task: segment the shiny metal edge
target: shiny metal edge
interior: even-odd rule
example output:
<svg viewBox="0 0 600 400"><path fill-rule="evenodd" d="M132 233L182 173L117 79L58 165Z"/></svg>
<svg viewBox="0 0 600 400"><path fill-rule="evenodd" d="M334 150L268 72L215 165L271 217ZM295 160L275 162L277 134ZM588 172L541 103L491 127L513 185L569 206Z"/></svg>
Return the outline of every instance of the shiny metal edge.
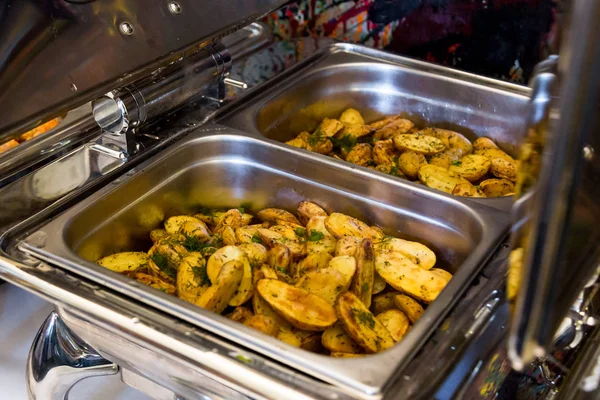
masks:
<svg viewBox="0 0 600 400"><path fill-rule="evenodd" d="M341 360L314 354L283 344L275 339L261 335L257 337L255 332L236 323L180 300L139 285L132 285L130 280L117 274L113 277L109 277L110 272L78 257L63 245L53 248L51 252L22 241L18 248L26 253L101 283L106 286L170 314L236 342L243 342L247 347L277 360L285 359L287 364L299 370L335 385L347 388L360 396L381 394L385 386L394 376L399 368L418 351L418 343L425 339L466 288L470 281L483 265L508 229L508 214L483 206L461 202L453 197L440 196L439 192L427 188L410 186L405 182L382 176L376 178L408 191L419 192L424 196L434 196L457 207L467 210L479 220L483 230L482 240L476 249L463 264L448 286L430 306L422 318L424 322L414 328L406 339L389 351L360 360ZM236 135L225 135L232 140L251 141L276 148L292 157L315 160L332 166L345 174L360 174L372 177L369 172L356 169L346 163L335 160L324 160L313 153L304 152L261 137L255 137L225 128L226 132ZM201 128L196 135L190 135L156 157L138 167L142 169L157 162L191 141L222 140L225 133L222 127L215 132ZM71 208L68 213L75 213L95 201L109 191L116 189L125 180L134 178L133 173L114 185L102 189ZM49 224L48 228L50 232L66 220L63 214ZM387 370L381 367L388 364Z"/></svg>

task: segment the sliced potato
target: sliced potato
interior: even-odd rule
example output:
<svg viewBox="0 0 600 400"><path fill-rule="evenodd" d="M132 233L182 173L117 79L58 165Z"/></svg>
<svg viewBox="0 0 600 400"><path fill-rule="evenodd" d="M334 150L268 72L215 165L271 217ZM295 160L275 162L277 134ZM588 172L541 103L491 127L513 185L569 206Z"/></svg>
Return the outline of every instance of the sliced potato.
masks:
<svg viewBox="0 0 600 400"><path fill-rule="evenodd" d="M433 165L447 169L454 163L460 161L462 152L456 150L448 149L440 153L434 155L429 158L429 164Z"/></svg>
<svg viewBox="0 0 600 400"><path fill-rule="evenodd" d="M426 246L420 243L412 241L409 241L397 238L386 238L382 241L374 243L375 253L394 252L398 252L408 258L414 263L424 269L430 269L436 264L436 257L434 252Z"/></svg>
<svg viewBox="0 0 600 400"><path fill-rule="evenodd" d="M387 284L383 278L375 271L374 278L373 291L373 295L380 293L387 287Z"/></svg>
<svg viewBox="0 0 600 400"><path fill-rule="evenodd" d="M372 153L372 148L370 144L366 143L360 143L355 146L352 149L346 156L346 161L355 164L362 166L366 166L370 164L373 160Z"/></svg>
<svg viewBox="0 0 600 400"><path fill-rule="evenodd" d="M287 225L274 225L269 228L268 229L278 233L286 239L292 241L296 242L300 241L301 238L296 231L296 229L291 226Z"/></svg>
<svg viewBox="0 0 600 400"><path fill-rule="evenodd" d="M370 134L372 131L370 127L366 125L354 124L345 124L344 129L336 134L336 138L341 139L347 139L351 141L355 141L359 138L364 136Z"/></svg>
<svg viewBox="0 0 600 400"><path fill-rule="evenodd" d="M377 295L373 296L371 305L370 309L372 310L373 314L377 315L385 311L396 308L395 297L399 292L388 292L386 293L381 293Z"/></svg>
<svg viewBox="0 0 600 400"><path fill-rule="evenodd" d="M452 274L449 272L445 270L437 268L432 268L430 271L430 272L435 274L446 281L447 282L449 282L452 278Z"/></svg>
<svg viewBox="0 0 600 400"><path fill-rule="evenodd" d="M407 178L404 174L396 164L388 164L384 165L376 165L375 170L386 174L401 178Z"/></svg>
<svg viewBox="0 0 600 400"><path fill-rule="evenodd" d="M235 232L238 243L252 243L256 242L261 239L258 235L258 227L262 228L262 225L249 225L235 228Z"/></svg>
<svg viewBox="0 0 600 400"><path fill-rule="evenodd" d="M506 179L512 181L516 181L518 168L516 161L502 158L493 158L491 161L490 173L495 176L502 179Z"/></svg>
<svg viewBox="0 0 600 400"><path fill-rule="evenodd" d="M148 252L150 258L148 262L148 266L163 279L168 281L175 280L176 274L183 257L187 254L187 249L180 244L184 239L182 235L172 235L154 245Z"/></svg>
<svg viewBox="0 0 600 400"><path fill-rule="evenodd" d="M236 245L238 244L238 240L234 229L230 226L224 226L222 229L220 234L224 245Z"/></svg>
<svg viewBox="0 0 600 400"><path fill-rule="evenodd" d="M328 267L306 272L299 280L296 286L316 295L325 300L332 306L339 294L347 290L351 283L356 270L356 260L351 256L341 256L335 257L330 261Z"/></svg>
<svg viewBox="0 0 600 400"><path fill-rule="evenodd" d="M399 294L394 296L394 302L397 308L406 314L411 323L413 324L420 318L424 311L423 307L415 300L412 298L403 294Z"/></svg>
<svg viewBox="0 0 600 400"><path fill-rule="evenodd" d="M309 240L313 240L316 241L321 239L321 235L326 237L328 236L332 237L333 236L330 232L326 227L325 222L329 216L317 216L312 218L307 222L306 227L307 235ZM315 234L316 231L319 234ZM311 239L311 235L313 236Z"/></svg>
<svg viewBox="0 0 600 400"><path fill-rule="evenodd" d="M226 246L219 249L208 259L207 268L207 273L211 282L215 282L223 266L230 261L235 260L241 263L243 268L243 278L235 295L230 301L229 306L239 306L243 304L252 297L253 289L253 285L252 270L249 259L245 252L236 246Z"/></svg>
<svg viewBox="0 0 600 400"><path fill-rule="evenodd" d="M257 291L253 294L252 307L253 305L254 314L259 315L264 315L273 319L280 328L281 330L290 331L292 330L292 325L284 318L275 311L262 297Z"/></svg>
<svg viewBox="0 0 600 400"><path fill-rule="evenodd" d="M187 237L191 237L197 240L204 242L210 241L210 233L205 223L199 220L195 221L186 221L181 224L180 232Z"/></svg>
<svg viewBox="0 0 600 400"><path fill-rule="evenodd" d="M326 217L328 216L327 212L321 207L315 203L308 201L304 201L299 204L297 211L298 218L302 224L306 225L311 218L319 216Z"/></svg>
<svg viewBox="0 0 600 400"><path fill-rule="evenodd" d="M336 239L330 236L326 236L321 239L316 241L310 240L306 242L306 250L308 254L319 253L327 253L334 254L336 246Z"/></svg>
<svg viewBox="0 0 600 400"><path fill-rule="evenodd" d="M419 170L418 175L420 181L429 187L448 193L452 193L456 185L460 183L470 184L470 182L465 179L442 168L434 165L423 165Z"/></svg>
<svg viewBox="0 0 600 400"><path fill-rule="evenodd" d="M370 307L373 288L374 276L374 254L373 243L371 239L363 239L356 251L354 255L356 262L356 272L350 286L350 291L354 293L363 303L367 308Z"/></svg>
<svg viewBox="0 0 600 400"><path fill-rule="evenodd" d="M434 137L440 139L443 143L446 148L453 150L459 153L461 157L468 154L472 153L473 149L471 142L465 137L461 134L457 132L449 130L437 128L426 128L419 131L418 133L425 135Z"/></svg>
<svg viewBox="0 0 600 400"><path fill-rule="evenodd" d="M353 236L372 239L372 232L369 226L363 222L357 219L341 213L331 213L324 221L325 229L338 240L345 236Z"/></svg>
<svg viewBox="0 0 600 400"><path fill-rule="evenodd" d="M274 319L264 315L253 315L245 320L243 323L244 325L252 328L257 330L270 336L275 336L279 333L280 329L277 325Z"/></svg>
<svg viewBox="0 0 600 400"><path fill-rule="evenodd" d="M376 130L373 136L376 139L385 140L390 139L399 134L404 134L408 133L413 129L414 125L412 122L406 119L399 118L389 122L381 127L376 127L371 124L370 127Z"/></svg>
<svg viewBox="0 0 600 400"><path fill-rule="evenodd" d="M301 278L303 275L309 271L316 270L327 267L333 256L327 252L317 252L315 253L310 253L303 259L297 264L296 268L295 275L297 279Z"/></svg>
<svg viewBox="0 0 600 400"><path fill-rule="evenodd" d="M474 141L472 145L475 152L482 151L482 150L491 148L494 149L498 149L498 147L495 142L491 139L486 137L479 137Z"/></svg>
<svg viewBox="0 0 600 400"><path fill-rule="evenodd" d="M169 234L163 229L155 229L150 232L150 237L151 241L155 244L159 242L161 240L169 236Z"/></svg>
<svg viewBox="0 0 600 400"><path fill-rule="evenodd" d="M267 261L268 252L266 248L262 245L258 243L248 243L236 246L241 250L247 255L250 262L251 267L254 268L260 267L262 265Z"/></svg>
<svg viewBox="0 0 600 400"><path fill-rule="evenodd" d="M306 148L307 150L321 154L329 154L333 149L333 144L329 138L317 132L317 133L310 135L306 138Z"/></svg>
<svg viewBox="0 0 600 400"><path fill-rule="evenodd" d="M303 257L306 253L306 249L304 244L293 241L285 237L279 233L269 229L259 228L258 233L263 244L271 248L277 245L281 245L287 247L291 253L294 258L299 258Z"/></svg>
<svg viewBox="0 0 600 400"><path fill-rule="evenodd" d="M182 260L178 270L176 280L177 296L183 300L193 303L212 285L207 273L206 261L200 253L193 252L187 254Z"/></svg>
<svg viewBox="0 0 600 400"><path fill-rule="evenodd" d="M345 292L339 296L335 305L335 309L348 335L364 349L370 353L375 353L380 352L393 346L394 341L389 331L385 328L353 293L349 292Z"/></svg>
<svg viewBox="0 0 600 400"><path fill-rule="evenodd" d="M331 352L330 355L331 357L338 358L352 358L363 357L366 355L362 354L347 353L339 352Z"/></svg>
<svg viewBox="0 0 600 400"><path fill-rule="evenodd" d="M302 331L294 330L294 333L301 338L301 347L302 349L316 353L322 353L324 350L322 346L321 339L321 332L311 332L307 335L302 335L300 334L306 331Z"/></svg>
<svg viewBox="0 0 600 400"><path fill-rule="evenodd" d="M353 353L358 353L362 351L362 349L347 333L340 322L338 322L327 328L323 333L321 338L323 347L332 352Z"/></svg>
<svg viewBox="0 0 600 400"><path fill-rule="evenodd" d="M242 213L237 209L230 209L221 217L219 221L214 230L215 233L222 233L225 227L237 228L242 226Z"/></svg>
<svg viewBox="0 0 600 400"><path fill-rule="evenodd" d="M232 320L241 323L245 323L243 322L254 315L251 310L247 308L242 306L238 306L230 313L226 315L226 317Z"/></svg>
<svg viewBox="0 0 600 400"><path fill-rule="evenodd" d="M169 282L161 279L157 277L147 274L139 272L136 272L134 276L136 280L146 285L162 291L168 294L175 294L176 290L175 286Z"/></svg>
<svg viewBox="0 0 600 400"><path fill-rule="evenodd" d="M336 244L335 255L338 256L348 255L349 256L354 256L359 246L361 239L357 237L351 236L345 236L339 239Z"/></svg>
<svg viewBox="0 0 600 400"><path fill-rule="evenodd" d="M300 338L295 334L292 332L284 330L280 330L277 335L276 337L281 341L291 345L295 347L301 347L302 342Z"/></svg>
<svg viewBox="0 0 600 400"><path fill-rule="evenodd" d="M292 139L285 142L285 144L299 148L306 149L308 149L308 145L307 141L310 136L309 132L304 131L300 133L297 136Z"/></svg>
<svg viewBox="0 0 600 400"><path fill-rule="evenodd" d="M417 178L420 167L428 164L423 154L412 151L407 151L402 153L398 159L398 165L401 171L405 174L408 179L414 180Z"/></svg>
<svg viewBox="0 0 600 400"><path fill-rule="evenodd" d="M466 197L485 198L486 196L484 192L479 188L476 187L471 184L459 183L453 188L452 194L457 196Z"/></svg>
<svg viewBox="0 0 600 400"><path fill-rule="evenodd" d="M480 188L483 193L488 197L498 197L507 196L515 193L515 187L514 183L508 180L504 179L486 179L479 184Z"/></svg>
<svg viewBox="0 0 600 400"><path fill-rule="evenodd" d="M384 239L385 238L385 234L381 227L375 226L371 226L371 228L372 236L375 241L379 241Z"/></svg>
<svg viewBox="0 0 600 400"><path fill-rule="evenodd" d="M122 252L107 256L97 261L98 264L113 271L121 273L135 271L144 265L148 264L149 258L148 254L141 252Z"/></svg>
<svg viewBox="0 0 600 400"><path fill-rule="evenodd" d="M475 154L470 154L461 158L461 160L453 163L449 168L449 171L457 174L471 182L477 181L487 174L490 169L491 163L489 159L483 156Z"/></svg>
<svg viewBox="0 0 600 400"><path fill-rule="evenodd" d="M324 118L313 134L318 134L327 137L331 137L333 136L344 128L344 124L340 121L335 119Z"/></svg>
<svg viewBox="0 0 600 400"><path fill-rule="evenodd" d="M347 109L341 114L339 119L342 123L346 124L355 125L364 125L365 123L364 119L358 111L352 108L348 108L350 109Z"/></svg>
<svg viewBox="0 0 600 400"><path fill-rule="evenodd" d="M397 252L376 253L375 262L376 270L383 279L395 289L408 294L426 303L432 302L446 286L447 281L436 274L422 268L411 262L408 258Z"/></svg>
<svg viewBox="0 0 600 400"><path fill-rule="evenodd" d="M275 208L267 208L262 210L257 213L258 218L264 221L277 222L275 221L280 220L290 222L295 224L300 225L300 223L294 215L287 211L281 209Z"/></svg>
<svg viewBox="0 0 600 400"><path fill-rule="evenodd" d="M337 319L333 307L326 301L304 289L292 286L281 281L270 279L263 279L257 282L257 288L261 296L282 316L296 328L312 331L321 331L335 323Z"/></svg>
<svg viewBox="0 0 600 400"><path fill-rule="evenodd" d="M496 158L501 158L510 161L515 161L512 157L505 152L498 148L484 148L476 151L475 154L481 155L489 159L490 161Z"/></svg>
<svg viewBox="0 0 600 400"><path fill-rule="evenodd" d="M389 140L380 140L374 143L372 150L373 161L378 165L390 165L394 164L400 155L394 146L392 140L388 139Z"/></svg>
<svg viewBox="0 0 600 400"><path fill-rule="evenodd" d="M281 272L291 276L293 273L290 268L292 264L292 255L290 251L286 246L280 245L276 245L268 251L266 259L267 264L276 271L281 271Z"/></svg>
<svg viewBox="0 0 600 400"><path fill-rule="evenodd" d="M185 215L181 215L179 216L175 216L168 218L165 222L164 226L167 233L172 235L173 234L179 233L182 227L185 222L201 222L200 220L194 217Z"/></svg>
<svg viewBox="0 0 600 400"><path fill-rule="evenodd" d="M407 331L409 327L409 320L407 316L402 311L395 309L391 309L377 315L376 318L387 330L391 335L394 341L397 342L401 340Z"/></svg>
<svg viewBox="0 0 600 400"><path fill-rule="evenodd" d="M393 139L394 146L400 151L411 151L427 155L431 155L439 153L445 150L446 148L441 140L431 136L412 134L397 134Z"/></svg>
<svg viewBox="0 0 600 400"><path fill-rule="evenodd" d="M237 293L244 274L244 265L239 261L234 260L228 262L223 265L215 281L198 299L195 304L206 309L220 314L232 300Z"/></svg>

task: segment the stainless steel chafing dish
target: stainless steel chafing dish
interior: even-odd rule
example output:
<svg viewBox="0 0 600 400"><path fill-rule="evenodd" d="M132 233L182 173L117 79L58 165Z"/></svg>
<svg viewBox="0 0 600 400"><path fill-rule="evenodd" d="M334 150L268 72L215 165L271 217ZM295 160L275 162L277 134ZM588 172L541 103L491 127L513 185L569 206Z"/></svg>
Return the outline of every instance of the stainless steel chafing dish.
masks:
<svg viewBox="0 0 600 400"><path fill-rule="evenodd" d="M0 38L19 32L16 20L32 15L30 31L51 44L30 43L35 48L26 62L15 52L2 50L7 63L0 68L0 84L14 95L0 94L0 139L15 137L37 123L69 111L62 124L44 136L0 156L0 187L1 277L53 302L57 307L39 330L26 365L30 398L63 399L75 382L90 376L120 373L123 381L155 398L274 399L487 398L500 394L512 362L514 376L540 370L542 395L572 398L597 391L597 332L595 313L599 228L597 134L592 134L598 91L585 89L597 86L600 55L590 36L600 5L578 2L572 13L578 23L571 28L565 57L542 63L530 89L475 76L350 44L325 44L317 53L254 89L229 71L270 41L261 25L248 23L285 2L258 0L233 3L226 9L213 2L61 2L40 6L26 0L3 10L10 23L2 25ZM257 210L267 205L290 208L307 197L429 244L454 278L402 342L389 351L359 359L334 359L297 349L95 265L93 261L115 248L136 248L148 230L136 217L143 207L157 207L171 214L190 212L195 204L234 207L249 200ZM454 197L421 186L283 145L298 124L316 125L319 118L335 115L351 104L370 118L403 111L416 121L456 129L468 136L488 135L514 155L523 141L545 135L542 166L531 175L533 189L522 193L514 205L510 199L478 200ZM507 301L505 291L508 256L521 246L525 251L518 296ZM300 109L321 103L313 120L299 119ZM48 58L57 59L56 65L39 75ZM74 57L79 61L67 77L63 73ZM577 79L564 78L568 67ZM28 48L24 40L14 48Z"/></svg>

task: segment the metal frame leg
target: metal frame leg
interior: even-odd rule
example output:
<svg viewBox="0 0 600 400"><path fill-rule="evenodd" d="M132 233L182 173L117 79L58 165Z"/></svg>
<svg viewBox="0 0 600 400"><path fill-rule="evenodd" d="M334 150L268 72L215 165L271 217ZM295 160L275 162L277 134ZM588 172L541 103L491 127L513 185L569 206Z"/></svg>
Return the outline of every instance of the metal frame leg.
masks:
<svg viewBox="0 0 600 400"><path fill-rule="evenodd" d="M79 381L88 377L118 374L119 369L117 365L103 358L97 352L69 330L56 312L52 312L45 321L36 335L27 359L27 387L29 398L33 400L66 400L73 385Z"/></svg>

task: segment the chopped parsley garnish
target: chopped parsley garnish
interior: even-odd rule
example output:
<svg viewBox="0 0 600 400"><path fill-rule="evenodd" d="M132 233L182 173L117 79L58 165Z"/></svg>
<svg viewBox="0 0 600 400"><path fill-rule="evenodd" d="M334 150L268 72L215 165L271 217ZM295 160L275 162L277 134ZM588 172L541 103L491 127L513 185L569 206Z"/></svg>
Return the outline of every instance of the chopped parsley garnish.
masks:
<svg viewBox="0 0 600 400"><path fill-rule="evenodd" d="M317 130L317 131L308 137L307 141L310 146L315 146L319 144L325 138L322 134L321 130Z"/></svg>
<svg viewBox="0 0 600 400"><path fill-rule="evenodd" d="M458 160L454 160L456 161L452 161L451 164L455 166L458 166L462 164L462 162Z"/></svg>
<svg viewBox="0 0 600 400"><path fill-rule="evenodd" d="M377 165L375 161L371 159L372 160L368 160L366 164L366 166L375 166Z"/></svg>
<svg viewBox="0 0 600 400"><path fill-rule="evenodd" d="M286 268L279 266L275 268L277 269L276 270L280 272L282 272L282 273L287 275L288 273L288 272L287 268Z"/></svg>
<svg viewBox="0 0 600 400"><path fill-rule="evenodd" d="M207 268L205 264L204 265L198 266L193 266L192 268L192 272L196 279L199 283L199 286L210 286L211 284L210 280L207 274Z"/></svg>
<svg viewBox="0 0 600 400"><path fill-rule="evenodd" d="M367 292L369 289L369 285L366 281L364 284L363 282L362 288L362 292Z"/></svg>
<svg viewBox="0 0 600 400"><path fill-rule="evenodd" d="M304 237L306 234L306 229L305 229L301 227L298 227L294 229L296 236L300 237Z"/></svg>
<svg viewBox="0 0 600 400"><path fill-rule="evenodd" d="M389 174L397 177L401 177L400 172L401 174L399 167L397 166L391 166L389 170Z"/></svg>
<svg viewBox="0 0 600 400"><path fill-rule="evenodd" d="M201 252L204 248L212 246L210 243L201 241L201 240L192 236L185 235L185 237L184 241L179 244L183 245L188 251L193 252Z"/></svg>
<svg viewBox="0 0 600 400"><path fill-rule="evenodd" d="M318 241L324 238L324 234L320 232L313 229L311 229L308 236L308 240L313 242Z"/></svg>
<svg viewBox="0 0 600 400"><path fill-rule="evenodd" d="M367 326L370 328L374 328L375 322L373 316L370 312L360 310L355 308L351 308L352 313L359 322L359 323Z"/></svg>
<svg viewBox="0 0 600 400"><path fill-rule="evenodd" d="M238 212L239 210L241 214L244 214L245 212L245 208L243 207L238 207L237 210L238 208Z"/></svg>
<svg viewBox="0 0 600 400"><path fill-rule="evenodd" d="M162 254L158 253L154 253L151 258L154 263L160 270L162 272L169 277L175 279L177 271L169 265L167 257Z"/></svg>
<svg viewBox="0 0 600 400"><path fill-rule="evenodd" d="M261 244L263 243L262 240L258 234L254 234L251 238L251 240L253 243L257 243Z"/></svg>
<svg viewBox="0 0 600 400"><path fill-rule="evenodd" d="M357 139L350 135L344 135L341 139L332 138L333 145L337 147L344 151L349 152L357 143Z"/></svg>

